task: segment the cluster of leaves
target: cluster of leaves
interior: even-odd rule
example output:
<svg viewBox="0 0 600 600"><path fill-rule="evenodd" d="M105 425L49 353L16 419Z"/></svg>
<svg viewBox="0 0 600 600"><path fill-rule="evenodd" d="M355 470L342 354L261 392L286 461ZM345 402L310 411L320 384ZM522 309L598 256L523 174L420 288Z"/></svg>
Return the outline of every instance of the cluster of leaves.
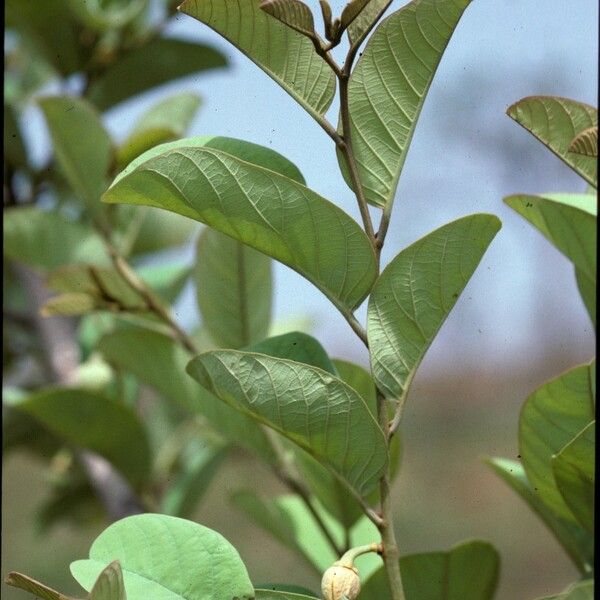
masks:
<svg viewBox="0 0 600 600"><path fill-rule="evenodd" d="M496 457L488 461L491 467L529 506L546 524L580 572L581 580L555 599L593 598L594 594L595 382L595 358L591 363L578 366L541 386L528 397L521 411L519 425L519 442L520 462ZM523 99L508 108L508 115L530 132L584 179L590 185L586 194L555 193L536 196L520 194L508 197L505 202L535 227L564 255L573 263L577 285L594 327L596 323L597 181L597 110L585 104L564 98L538 96Z"/></svg>
<svg viewBox="0 0 600 600"><path fill-rule="evenodd" d="M225 64L222 57L205 46L161 37L162 23L152 23L146 2L52 0L50 20L29 1L15 3L6 18L15 38L14 62L33 55L48 77L82 76L83 94L39 98L53 146L53 162L40 170L31 165L20 136L17 110L45 79L29 77L23 65L14 67L13 95L4 98L9 117L8 204L4 214L5 256L23 282L39 275L56 295L33 307L47 316L77 317L75 338L80 359L71 373L49 368L49 375L4 392L5 449L25 445L41 457L53 456L56 494L41 510L45 526L63 518L84 518L110 508L102 494L116 481L140 514L116 521L93 543L88 560L73 562L72 573L94 600L258 598L268 600L305 600L316 595L293 586L253 585L236 550L217 533L188 520L229 448L240 447L258 457L289 487L290 493L272 499L244 489L233 497L236 506L320 573L348 548L380 539L386 547L386 565L375 554L361 558L362 598L400 597L391 572L397 571L407 600L439 599L489 600L498 579L499 557L488 543L473 541L439 552L396 558L388 493L399 463L398 423L417 367L501 225L494 215L473 214L439 228L402 251L380 274L379 261L400 174L424 99L440 59L469 0L413 0L378 24L389 0L352 0L337 20L322 0L326 42L317 35L310 9L297 0L185 1L179 9L214 29L261 67L314 117L336 144L341 171L358 199L364 227L307 186L298 168L275 151L237 139L205 136L181 139L200 103L196 96L180 93L153 106L118 145L105 130L100 112L172 78ZM270 318L272 258L297 271L326 295L369 348L371 370L329 357L316 338L295 331L276 335ZM198 237L196 262L191 270L181 265L143 266L148 254L186 242L197 221L207 226ZM172 305L190 278L196 287L202 327L188 334L171 316ZM51 365L43 323L35 313L35 331L21 331L22 347L5 355L20 366L24 355ZM52 600L66 597L24 576L12 573L8 582ZM22 327L23 290L11 279L13 328ZM340 69L329 52L348 34L349 51ZM325 118L339 85L340 117L337 129ZM98 481L90 460L110 465L112 479ZM364 330L352 313L368 296L367 326ZM375 233L367 204L382 210L380 228ZM586 152L594 138L590 132L576 143ZM140 388L153 389L159 401L151 402ZM372 29L359 60L352 63Z"/></svg>

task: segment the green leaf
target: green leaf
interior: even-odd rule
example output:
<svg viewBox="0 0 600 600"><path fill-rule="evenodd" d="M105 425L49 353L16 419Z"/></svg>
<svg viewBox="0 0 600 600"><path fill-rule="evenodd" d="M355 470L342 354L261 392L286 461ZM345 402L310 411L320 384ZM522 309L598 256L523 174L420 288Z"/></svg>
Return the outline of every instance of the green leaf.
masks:
<svg viewBox="0 0 600 600"><path fill-rule="evenodd" d="M339 377L354 389L362 396L373 415L377 415L376 387L371 375L365 369L360 366L344 360L334 358L333 363Z"/></svg>
<svg viewBox="0 0 600 600"><path fill-rule="evenodd" d="M592 534L594 530L594 503L595 439L595 420L574 437L557 455L552 458L552 466L557 486L567 504L579 522Z"/></svg>
<svg viewBox="0 0 600 600"><path fill-rule="evenodd" d="M575 436L594 419L594 403L591 386L592 369L590 365L582 365L571 370L543 385L527 398L521 412L519 426L519 448L526 474L534 489L546 505L562 518L574 521L574 516L564 500L556 484L552 468L552 456L559 453Z"/></svg>
<svg viewBox="0 0 600 600"><path fill-rule="evenodd" d="M111 525L92 544L89 559L76 561L71 564L71 571L76 580L86 589L90 589L99 572L109 563L117 559L121 565L126 590L130 600L144 599L161 600L220 600L237 597L241 600L249 600L254 597L253 588L244 565L234 547L218 533L201 525L171 516L152 514L144 514L125 518Z"/></svg>
<svg viewBox="0 0 600 600"><path fill-rule="evenodd" d="M13 107L4 102L4 149L5 159L15 170L28 164L27 153L22 136L17 114Z"/></svg>
<svg viewBox="0 0 600 600"><path fill-rule="evenodd" d="M127 600L124 585L123 574L118 560L112 562L106 566L99 576L90 592L88 600Z"/></svg>
<svg viewBox="0 0 600 600"><path fill-rule="evenodd" d="M314 21L312 13L309 7L299 0L264 0L260 3L259 8L285 25L310 38L317 39L314 27Z"/></svg>
<svg viewBox="0 0 600 600"><path fill-rule="evenodd" d="M377 280L370 298L368 312L368 336L370 345L372 373L378 388L389 398L404 402L414 374L432 341L448 315L501 225L495 216L479 214L465 217L443 226L419 240L401 252L386 268Z"/></svg>
<svg viewBox="0 0 600 600"><path fill-rule="evenodd" d="M391 3L391 0L370 0L363 9L348 27L348 36L351 46L354 48L360 45L374 24L375 24Z"/></svg>
<svg viewBox="0 0 600 600"><path fill-rule="evenodd" d="M278 83L311 114L319 121L332 103L335 92L335 77L329 66L316 52L311 40L260 10L260 0L248 0L238 3L224 3L219 0L185 0L178 9L210 27L234 45Z"/></svg>
<svg viewBox="0 0 600 600"><path fill-rule="evenodd" d="M186 373L186 365L192 357L174 340L160 333L140 328L129 328L115 331L103 337L98 348L108 362L117 365L134 374L142 381L155 389L166 398L194 413L203 415L227 440L250 449L269 462L272 457L272 452L263 432L256 425L253 420L228 406L200 387ZM143 354L138 350L144 348Z"/></svg>
<svg viewBox="0 0 600 600"><path fill-rule="evenodd" d="M146 266L138 268L137 271L141 279L145 281L164 301L170 304L174 303L181 293L190 276L191 270L188 266L177 264L166 264L160 265Z"/></svg>
<svg viewBox="0 0 600 600"><path fill-rule="evenodd" d="M387 207L392 203L400 175L424 100L442 55L469 0L414 0L378 24L350 78L348 90L352 143L360 178L367 200L377 207ZM349 182L345 160L338 151L338 157L342 171ZM372 7L378 13L381 2Z"/></svg>
<svg viewBox="0 0 600 600"><path fill-rule="evenodd" d="M94 297L85 293L72 292L57 295L46 301L40 310L40 314L45 317L58 316L78 316L87 314L96 310L105 309L109 309L108 305L99 304Z"/></svg>
<svg viewBox="0 0 600 600"><path fill-rule="evenodd" d="M400 566L406 600L492 600L498 581L500 557L492 545L482 541L474 540L456 545L450 551L416 554L400 558ZM385 570L382 568L365 583L360 600L379 600L390 596Z"/></svg>
<svg viewBox="0 0 600 600"><path fill-rule="evenodd" d="M184 135L196 114L201 102L200 97L191 93L181 93L169 97L158 102L142 115L129 135L118 148L116 158L118 167L122 169L139 155L159 144L174 140Z"/></svg>
<svg viewBox="0 0 600 600"><path fill-rule="evenodd" d="M133 21L141 15L148 5L148 0L135 0L106 2L102 0L69 0L69 5L74 13L84 25L101 32L122 28Z"/></svg>
<svg viewBox="0 0 600 600"><path fill-rule="evenodd" d="M11 572L4 579L5 584L21 589L35 595L38 598L42 600L75 600L41 583L26 575L16 572Z"/></svg>
<svg viewBox="0 0 600 600"><path fill-rule="evenodd" d="M225 66L227 62L222 54L208 46L170 38L153 38L147 43L129 52L112 66L91 85L88 98L99 110L104 111L123 101L162 84L199 72Z"/></svg>
<svg viewBox="0 0 600 600"><path fill-rule="evenodd" d="M492 458L485 461L499 477L503 479L525 502L533 512L537 514L554 535L565 551L582 574L589 573L593 565L594 545L594 539L578 525L569 520L565 520L555 514L542 500L540 496L532 487L520 462L502 458Z"/></svg>
<svg viewBox="0 0 600 600"><path fill-rule="evenodd" d="M586 308L595 329L596 327L596 286L595 281L591 279L579 269L575 269L575 273L578 287L580 294Z"/></svg>
<svg viewBox="0 0 600 600"><path fill-rule="evenodd" d="M99 116L93 106L83 99L69 96L42 97L39 101L48 126L57 162L74 192L81 199L92 209L99 207L99 200L107 185L106 179L112 159L112 142Z"/></svg>
<svg viewBox="0 0 600 600"><path fill-rule="evenodd" d="M69 388L48 388L16 401L11 404L14 408L25 412L33 417L54 434L68 443L94 451L108 460L135 486L145 482L150 472L150 448L144 427L132 410L99 394L84 390Z"/></svg>
<svg viewBox="0 0 600 600"><path fill-rule="evenodd" d="M285 547L293 549L313 568L320 574L338 558L308 508L297 495L286 495L273 498L264 498L250 491L239 491L232 498L235 506L244 513L256 524L282 543ZM350 531L350 539L353 546L370 543L380 538L377 529L367 517L363 516ZM344 528L316 503L317 511L339 546L344 543ZM382 561L377 555L366 555L358 559L358 565L364 578L378 569Z"/></svg>
<svg viewBox="0 0 600 600"><path fill-rule="evenodd" d="M597 188L597 160L593 157L569 152L569 145L580 133L589 128L597 125L597 110L589 105L565 98L546 96L533 96L522 99L509 107L507 111L508 115L531 133L555 154L590 184Z"/></svg>
<svg viewBox="0 0 600 600"><path fill-rule="evenodd" d="M218 345L231 348L240 348L264 338L268 333L271 315L272 291L271 260L263 254L215 230L206 227L198 239L194 276L198 304L203 322L211 337Z"/></svg>
<svg viewBox="0 0 600 600"><path fill-rule="evenodd" d="M296 586L290 586L290 591L284 590L278 586L277 589L265 589L255 588L256 600L313 600L317 597L313 595L306 595L309 593L295 593Z"/></svg>
<svg viewBox="0 0 600 600"><path fill-rule="evenodd" d="M596 218L597 203L593 195L585 194L548 194L543 197L524 195L511 196L504 199L505 203L531 223L568 258L573 262L576 268L595 282L596 278L596 249L597 245Z"/></svg>
<svg viewBox="0 0 600 600"><path fill-rule="evenodd" d="M187 370L200 384L232 407L274 429L304 449L327 467L356 494L364 495L374 488L387 465L387 449L384 436L362 397L345 383L322 370L293 361L274 358L262 354L234 351L214 351L202 354L188 364Z"/></svg>
<svg viewBox="0 0 600 600"><path fill-rule="evenodd" d="M571 142L567 151L586 156L594 157L598 157L598 127L596 126L581 131Z"/></svg>
<svg viewBox="0 0 600 600"><path fill-rule="evenodd" d="M78 223L68 220L56 212L46 212L34 207L21 207L4 210L4 256L42 271L52 270L70 262L89 262L99 265L109 264L110 260L100 237L92 230Z"/></svg>
<svg viewBox="0 0 600 600"><path fill-rule="evenodd" d="M351 0L346 5L342 11L340 19L340 25L342 29L346 29L355 19L357 19L362 12L371 0Z"/></svg>
<svg viewBox="0 0 600 600"><path fill-rule="evenodd" d="M353 309L362 301L369 291L375 276L375 259L371 244L356 222L340 209L311 190L284 176L208 146L212 142L193 140L175 142L161 148L158 157L155 149L137 159L119 176L103 197L106 202L157 206L202 222L286 264L310 280L336 304L344 309ZM237 142L245 152L256 148Z"/></svg>

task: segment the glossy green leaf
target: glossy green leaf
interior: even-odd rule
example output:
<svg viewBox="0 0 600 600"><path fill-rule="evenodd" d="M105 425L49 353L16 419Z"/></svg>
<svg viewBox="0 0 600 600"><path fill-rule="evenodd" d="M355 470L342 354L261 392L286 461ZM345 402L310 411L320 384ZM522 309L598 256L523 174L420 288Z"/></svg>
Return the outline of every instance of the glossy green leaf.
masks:
<svg viewBox="0 0 600 600"><path fill-rule="evenodd" d="M46 212L34 207L4 209L4 256L42 271L55 269L68 262L90 262L100 265L109 264L110 260L100 237L92 230L78 223L68 220L55 212Z"/></svg>
<svg viewBox="0 0 600 600"><path fill-rule="evenodd" d="M337 305L349 309L355 308L366 296L375 277L375 257L369 241L356 222L340 209L304 186L271 170L251 164L226 152L208 146L213 140L199 142L193 139L171 143L138 157L116 180L103 197L105 201L113 203L140 204L164 208L202 222L288 265L314 283ZM257 147L238 142L238 148L251 153Z"/></svg>
<svg viewBox="0 0 600 600"><path fill-rule="evenodd" d="M189 363L187 370L200 384L226 403L245 414L274 429L308 452L328 468L357 494L366 494L374 488L387 465L387 451L384 435L361 396L345 383L320 369L289 360L279 359L256 353L233 351L215 351L202 354Z"/></svg>
<svg viewBox="0 0 600 600"><path fill-rule="evenodd" d="M543 197L524 195L511 196L504 199L505 203L526 219L533 225L568 258L573 262L576 268L595 282L596 278L596 255L597 241L596 222L597 202L594 196L587 194L548 194Z"/></svg>
<svg viewBox="0 0 600 600"><path fill-rule="evenodd" d="M122 169L139 155L157 145L174 140L184 135L196 114L201 102L200 97L191 93L180 93L166 98L158 102L142 115L127 138L121 144L117 150L116 158L118 167Z"/></svg>
<svg viewBox="0 0 600 600"><path fill-rule="evenodd" d="M405 556L400 559L400 566L406 600L492 600L498 582L500 559L494 547L485 542L474 540L456 545L450 551L426 553ZM381 568L365 584L361 593L361 600L380 600L390 596L385 570Z"/></svg>
<svg viewBox="0 0 600 600"><path fill-rule="evenodd" d="M234 547L218 533L199 524L170 516L154 514L143 514L125 518L111 525L93 542L88 559L75 561L71 566L71 571L76 580L87 590L91 588L98 574L111 561L120 560L126 592L130 600L144 599L161 600L220 600L237 597L241 600L250 600L254 597L253 588L244 565Z"/></svg>
<svg viewBox="0 0 600 600"><path fill-rule="evenodd" d="M349 100L352 143L360 178L367 200L375 206L386 207L392 203L400 175L424 100L442 55L469 0L414 0L380 23L370 38L350 78L348 94ZM338 153L340 164L349 182L344 158ZM377 12L380 4L371 7Z"/></svg>
<svg viewBox="0 0 600 600"><path fill-rule="evenodd" d="M112 159L112 142L94 107L85 100L69 96L43 97L39 102L48 126L57 163L75 194L93 209L99 206L100 197L107 187L106 179Z"/></svg>
<svg viewBox="0 0 600 600"><path fill-rule="evenodd" d="M569 166L579 174L590 184L597 188L597 160L593 157L569 152L569 146L576 136L586 129L597 125L597 110L589 105L565 98L546 96L533 96L522 99L509 107L506 113L531 133Z"/></svg>
<svg viewBox="0 0 600 600"><path fill-rule="evenodd" d="M573 521L574 516L565 502L555 482L551 459L553 455L557 454L585 427L593 420L595 410L591 384L592 371L590 365L581 365L546 383L529 396L522 408L519 425L519 447L525 471L530 482L543 501L561 518Z"/></svg>
<svg viewBox="0 0 600 600"><path fill-rule="evenodd" d="M531 485L520 462L502 458L492 458L485 461L498 476L504 480L525 502L533 512L537 514L554 535L565 551L582 574L588 574L593 566L594 546L594 538L571 520L565 520L556 515L550 508L545 505L540 496Z"/></svg>
<svg viewBox="0 0 600 600"><path fill-rule="evenodd" d="M32 416L54 434L68 443L94 451L108 460L135 486L147 480L150 470L150 449L145 429L133 411L123 405L91 391L71 388L48 388L16 401L11 405Z"/></svg>
<svg viewBox="0 0 600 600"><path fill-rule="evenodd" d="M204 325L212 338L218 345L230 348L240 348L264 338L268 333L271 315L272 291L271 259L263 254L213 229L205 228L198 240L194 276L198 304Z"/></svg>
<svg viewBox="0 0 600 600"><path fill-rule="evenodd" d="M369 0L364 8L350 24L347 31L349 40L352 47L356 47L360 45L373 26L385 11L391 3L391 0Z"/></svg>
<svg viewBox="0 0 600 600"><path fill-rule="evenodd" d="M127 600L127 597L124 586L123 575L119 561L114 561L105 567L98 577L91 590L89 595L88 600Z"/></svg>
<svg viewBox="0 0 600 600"><path fill-rule="evenodd" d="M314 600L317 596L300 593L296 593L292 591L283 591L255 588L256 600Z"/></svg>
<svg viewBox="0 0 600 600"><path fill-rule="evenodd" d="M596 285L595 280L592 279L579 269L575 269L576 280L580 294L594 327L596 329Z"/></svg>
<svg viewBox="0 0 600 600"><path fill-rule="evenodd" d="M571 142L567 151L591 157L598 157L598 127L596 126L581 131Z"/></svg>
<svg viewBox="0 0 600 600"><path fill-rule="evenodd" d="M332 548L309 510L297 495L286 495L273 498L263 498L250 491L240 491L233 496L234 505L243 512L256 524L282 543L285 547L293 549L312 567L320 574L339 558ZM379 534L372 522L363 516L350 531L351 544L355 546L370 543L379 539ZM344 528L317 504L317 511L339 546L344 543ZM375 555L366 555L359 558L357 562L362 577L366 577L381 566L381 559Z"/></svg>
<svg viewBox="0 0 600 600"><path fill-rule="evenodd" d="M5 8L5 14L7 25L14 27L25 39L34 56L42 59L51 65L60 75L69 75L81 69L86 58L83 45L79 43L78 36L81 32L79 25L73 17L67 0L45 0L43 12L40 8L38 0L7 0Z"/></svg>
<svg viewBox="0 0 600 600"><path fill-rule="evenodd" d="M311 10L305 3L300 0L264 0L259 5L260 9L285 25L306 36L316 39L313 16Z"/></svg>
<svg viewBox="0 0 600 600"><path fill-rule="evenodd" d="M149 42L131 51L113 65L91 85L88 98L99 110L104 111L123 101L162 84L196 73L225 66L227 62L224 56L209 46L170 38L152 38Z"/></svg>
<svg viewBox="0 0 600 600"><path fill-rule="evenodd" d="M187 364L192 356L172 339L160 333L140 328L129 328L116 331L105 336L101 341L98 348L108 362L134 374L142 381L155 389L166 398L192 412L201 414L229 441L250 449L269 462L272 457L272 452L264 434L251 419L228 406L200 387L185 372ZM144 348L143 354L138 350Z"/></svg>
<svg viewBox="0 0 600 600"><path fill-rule="evenodd" d="M25 591L35 595L37 599L46 600L74 600L74 599L55 590L45 585L26 575L16 572L11 572L4 578L4 583L11 586Z"/></svg>
<svg viewBox="0 0 600 600"><path fill-rule="evenodd" d="M219 0L185 0L178 9L212 28L239 49L278 83L310 113L319 120L331 104L335 91L335 76L324 60L316 53L312 41L305 36L268 15L259 8L261 0L245 0L241 2L225 4Z"/></svg>
<svg viewBox="0 0 600 600"><path fill-rule="evenodd" d="M372 373L378 387L386 397L404 402L413 377L425 353L448 315L501 225L498 219L491 215L479 214L465 217L443 226L419 240L401 252L386 268L377 280L370 298L368 312L368 336L370 345Z"/></svg>
<svg viewBox="0 0 600 600"><path fill-rule="evenodd" d="M552 466L557 486L567 504L579 522L589 531L593 533L594 529L595 434L595 420L574 437L557 455L552 458Z"/></svg>
<svg viewBox="0 0 600 600"><path fill-rule="evenodd" d="M21 132L17 113L14 108L4 102L4 153L5 159L15 170L27 165L27 153Z"/></svg>

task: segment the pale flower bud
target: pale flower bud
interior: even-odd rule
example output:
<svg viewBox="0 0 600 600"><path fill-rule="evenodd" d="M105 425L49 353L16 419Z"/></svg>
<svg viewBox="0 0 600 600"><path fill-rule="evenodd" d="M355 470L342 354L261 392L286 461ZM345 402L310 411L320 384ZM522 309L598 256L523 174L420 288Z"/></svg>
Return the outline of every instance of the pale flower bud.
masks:
<svg viewBox="0 0 600 600"><path fill-rule="evenodd" d="M343 600L345 597L348 600L355 600L360 592L360 579L356 567L336 563L324 572L321 585L322 592L324 600Z"/></svg>

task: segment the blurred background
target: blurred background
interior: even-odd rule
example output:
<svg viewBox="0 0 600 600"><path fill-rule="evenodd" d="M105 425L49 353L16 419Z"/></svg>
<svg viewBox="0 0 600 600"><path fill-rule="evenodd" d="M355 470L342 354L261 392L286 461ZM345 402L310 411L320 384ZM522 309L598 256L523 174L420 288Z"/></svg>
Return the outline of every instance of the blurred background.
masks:
<svg viewBox="0 0 600 600"><path fill-rule="evenodd" d="M547 93L597 104L598 3L594 0L474 0L455 32L430 91L401 178L383 259L387 263L399 250L440 225L473 212L494 212L504 225L428 353L415 380L404 415L404 464L393 493L401 553L445 549L465 538L480 537L493 543L501 553L502 569L498 600L528 599L558 591L576 577L575 569L542 524L480 460L488 454L517 458L517 429L519 410L526 396L545 380L594 356L594 331L578 295L572 266L540 234L503 204L502 197L518 192L585 191L585 184L559 160L504 114L509 105L525 96ZM167 36L205 41L227 55L231 67L166 85L107 112L107 124L115 139L122 140L133 121L157 99L177 90L201 93L204 104L189 134L229 135L271 147L296 162L311 187L359 219L359 213L339 171L331 141L302 109L257 67L211 31L182 14L169 24ZM24 571L65 590L77 591L68 573L69 561L84 556L101 527L84 530L61 525L42 538L36 532L32 516L48 489L42 465L14 452L4 464L2 506L2 576L9 570ZM278 490L278 483L255 460L233 453L195 515L198 521L219 531L236 545L254 581L278 580L318 587L311 572L233 509L227 498L234 489L249 487ZM297 273L279 265L275 267L274 317L285 327L301 328L318 338L331 355L367 365L364 348L328 301ZM22 127L34 159L42 165L51 151L39 109L31 105L23 112ZM193 290L184 293L175 312L182 325L190 328L198 322ZM13 600L27 596L3 586L2 597ZM344 2L333 0L334 12L340 12ZM192 262L192 247L185 250L185 258ZM306 2L318 13L316 0ZM48 85L43 93L60 91ZM336 104L329 117L335 122ZM357 312L363 321L365 306Z"/></svg>

